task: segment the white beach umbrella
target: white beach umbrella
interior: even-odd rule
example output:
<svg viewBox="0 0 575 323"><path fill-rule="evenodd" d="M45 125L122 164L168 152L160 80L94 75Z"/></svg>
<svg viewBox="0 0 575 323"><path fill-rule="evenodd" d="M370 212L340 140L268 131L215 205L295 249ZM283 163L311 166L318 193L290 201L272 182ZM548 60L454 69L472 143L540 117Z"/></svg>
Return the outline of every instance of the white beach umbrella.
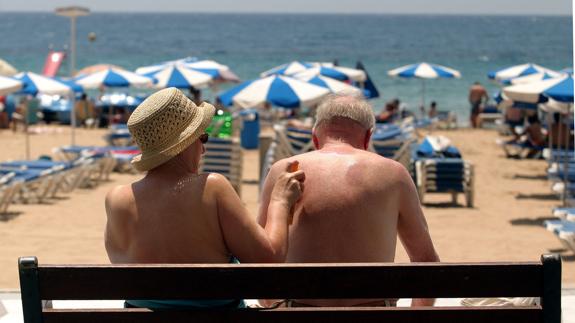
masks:
<svg viewBox="0 0 575 323"><path fill-rule="evenodd" d="M9 94L15 92L19 90L23 87L23 83L20 81L8 77L0 76L0 95L4 95Z"/></svg>

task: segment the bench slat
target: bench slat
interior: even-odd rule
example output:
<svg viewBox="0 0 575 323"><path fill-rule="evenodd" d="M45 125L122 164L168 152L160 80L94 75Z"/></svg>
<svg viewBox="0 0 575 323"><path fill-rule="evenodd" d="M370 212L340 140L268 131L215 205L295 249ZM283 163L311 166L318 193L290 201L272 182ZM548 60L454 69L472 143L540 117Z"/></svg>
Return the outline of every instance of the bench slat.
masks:
<svg viewBox="0 0 575 323"><path fill-rule="evenodd" d="M39 266L39 286L42 299L72 300L106 299L195 299L272 298L346 298L477 297L536 297L542 295L543 278L541 262L527 263L512 263L436 264L349 264L261 265L169 265L110 266L104 265L72 266Z"/></svg>
<svg viewBox="0 0 575 323"><path fill-rule="evenodd" d="M212 309L188 311L152 311L145 309L106 310L46 310L44 314L44 323L98 323L105 322L110 323L119 322L128 323L132 322L147 323L170 322L174 323L185 322L204 322L215 323L244 322L248 323L269 322L279 323L308 322L320 323L359 322L365 323L376 322L426 322L430 323L461 322L471 323L498 322L520 322L525 323L541 321L542 311L537 307L516 308L502 307L476 307L472 308L452 307L426 308L304 308L297 308L266 310L245 309L241 310L216 310Z"/></svg>

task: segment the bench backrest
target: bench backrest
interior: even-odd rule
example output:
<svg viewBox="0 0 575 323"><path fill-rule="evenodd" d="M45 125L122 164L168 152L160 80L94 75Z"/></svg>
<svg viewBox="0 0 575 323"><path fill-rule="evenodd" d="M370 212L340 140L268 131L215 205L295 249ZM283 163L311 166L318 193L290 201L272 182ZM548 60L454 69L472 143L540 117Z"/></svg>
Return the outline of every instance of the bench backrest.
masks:
<svg viewBox="0 0 575 323"><path fill-rule="evenodd" d="M291 322L299 321L320 322L451 322L561 322L561 263L558 255L545 255L540 262L510 263L456 263L381 264L377 263L355 264L282 264L136 265L38 265L36 257L20 258L19 267L24 318L26 323L53 322ZM433 298L484 297L541 297L541 305L526 307L469 307L373 308L352 307L265 309L213 309L152 311L147 309L118 309L100 310L78 309L63 310L42 308L42 300L112 300L135 299L181 299L336 298Z"/></svg>

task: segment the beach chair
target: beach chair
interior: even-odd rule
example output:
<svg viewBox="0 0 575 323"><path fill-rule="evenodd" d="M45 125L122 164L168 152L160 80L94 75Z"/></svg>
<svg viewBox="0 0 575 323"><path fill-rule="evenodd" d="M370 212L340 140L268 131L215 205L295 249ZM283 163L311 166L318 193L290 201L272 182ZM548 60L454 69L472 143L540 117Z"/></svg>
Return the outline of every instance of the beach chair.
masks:
<svg viewBox="0 0 575 323"><path fill-rule="evenodd" d="M520 159L523 158L527 158L538 159L543 158L543 151L548 147L544 146L533 146L530 142L523 138L522 137L521 141L514 141L516 140L507 141L499 139L496 140L496 144L502 147L502 148L507 158L516 158Z"/></svg>
<svg viewBox="0 0 575 323"><path fill-rule="evenodd" d="M392 159L399 162L407 168L409 164L412 144L415 142L414 133L415 126L414 126L413 122L405 122L400 125L390 124L378 124L374 130L370 142L368 149L384 157Z"/></svg>
<svg viewBox="0 0 575 323"><path fill-rule="evenodd" d="M52 177L53 171L49 169L31 169L8 167L9 168L0 167L0 174L14 173L14 175L11 179L10 183L15 183L17 182L22 185L17 185L18 189L14 192L12 201L23 203L43 203L53 188L54 178Z"/></svg>
<svg viewBox="0 0 575 323"><path fill-rule="evenodd" d="M546 229L552 232L556 235L563 245L575 253L575 222L567 220L560 219L558 220L548 220L544 222Z"/></svg>
<svg viewBox="0 0 575 323"><path fill-rule="evenodd" d="M22 184L22 181L12 179L16 176L16 173L11 171L0 172L0 214L6 214L9 206L13 202L14 196L19 190Z"/></svg>
<svg viewBox="0 0 575 323"><path fill-rule="evenodd" d="M452 197L452 203L457 203L458 194L462 193L464 194L467 207L473 207L474 203L474 172L473 165L469 162L461 158L461 155L457 149L450 145L450 141L446 137L427 136L421 144L415 147L412 157L411 172L418 190L420 200L423 204L425 195L429 193L449 193Z"/></svg>
<svg viewBox="0 0 575 323"><path fill-rule="evenodd" d="M222 174L228 179L238 194L239 196L241 193L242 175L242 151L239 139L235 138L216 138L210 137L207 143L204 145L205 151L200 162L199 172L204 173L210 173L210 172Z"/></svg>
<svg viewBox="0 0 575 323"><path fill-rule="evenodd" d="M109 130L109 133L104 136L104 140L108 143L109 146L129 146L134 144L131 135L127 126L127 124L112 124Z"/></svg>
<svg viewBox="0 0 575 323"><path fill-rule="evenodd" d="M289 128L282 124L274 124L273 128L275 133L275 141L277 144L277 154L280 159L289 157L314 150L312 138L312 130Z"/></svg>
<svg viewBox="0 0 575 323"><path fill-rule="evenodd" d="M485 106L479 114L477 118L477 126L482 129L486 125L491 125L496 127L504 120L504 116L499 109L495 106Z"/></svg>

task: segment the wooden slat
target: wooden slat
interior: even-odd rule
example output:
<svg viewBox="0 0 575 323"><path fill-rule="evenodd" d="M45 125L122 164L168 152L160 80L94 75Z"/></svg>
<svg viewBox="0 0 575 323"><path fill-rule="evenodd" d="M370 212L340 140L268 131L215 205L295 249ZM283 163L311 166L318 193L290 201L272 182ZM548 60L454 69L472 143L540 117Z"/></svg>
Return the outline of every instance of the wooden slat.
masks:
<svg viewBox="0 0 575 323"><path fill-rule="evenodd" d="M437 323L454 322L478 323L491 322L520 322L524 323L541 322L541 308L485 307L466 308L460 307L438 307L436 308L303 308L264 310L245 309L241 310L198 310L182 312L172 311L153 311L142 309L110 310L48 310L44 316L44 323L99 323L103 322L110 323L118 322L127 323L151 323L166 322L177 323L181 322L210 323L247 322L251 323L268 322L279 323L308 322L321 323L360 322L364 323L379 322L400 322L404 323L415 322Z"/></svg>
<svg viewBox="0 0 575 323"><path fill-rule="evenodd" d="M273 265L172 265L168 267L159 265L121 266L104 265L96 266L40 266L39 272L41 295L43 299L183 299L276 298L375 298L448 297L500 297L538 296L542 295L542 267L540 263L531 263L417 264L315 264L295 265L291 264Z"/></svg>

